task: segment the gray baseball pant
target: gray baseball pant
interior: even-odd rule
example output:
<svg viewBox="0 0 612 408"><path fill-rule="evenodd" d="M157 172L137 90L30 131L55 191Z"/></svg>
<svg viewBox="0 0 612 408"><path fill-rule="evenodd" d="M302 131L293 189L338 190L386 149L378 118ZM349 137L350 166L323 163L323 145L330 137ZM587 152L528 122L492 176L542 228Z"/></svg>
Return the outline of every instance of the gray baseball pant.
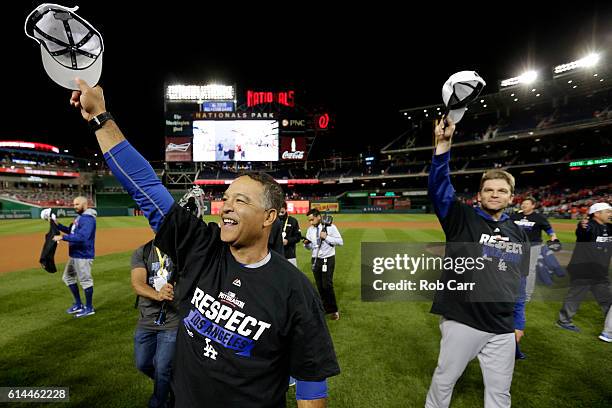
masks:
<svg viewBox="0 0 612 408"><path fill-rule="evenodd" d="M525 300L526 302L530 301L535 288L537 273L536 274L537 261L541 251L542 245L534 245L530 247L529 273L527 277L526 284L526 296Z"/></svg>
<svg viewBox="0 0 612 408"><path fill-rule="evenodd" d="M603 333L605 333L608 337L612 337L612 307L610 307L608 311L607 316L605 322Z"/></svg>
<svg viewBox="0 0 612 408"><path fill-rule="evenodd" d="M86 289L93 286L93 279L91 273L91 268L93 263L93 259L87 259L69 258L64 270L63 276L63 280L67 286L74 284L78 281L83 289Z"/></svg>
<svg viewBox="0 0 612 408"><path fill-rule="evenodd" d="M485 408L506 408L511 406L511 400L510 391L514 367L516 342L514 333L499 334L484 332L455 321L442 319L440 325L441 334L440 351L438 361L427 396L425 407L430 408L448 407L450 403L454 386L471 360L478 356L484 382L484 404Z"/></svg>
<svg viewBox="0 0 612 408"><path fill-rule="evenodd" d="M570 287L565 299L564 303L559 313L559 321L564 324L571 324L574 316L579 309L581 303L590 290L600 306L605 315L608 311L612 302L612 291L609 282L595 282L588 280L575 280L570 283Z"/></svg>

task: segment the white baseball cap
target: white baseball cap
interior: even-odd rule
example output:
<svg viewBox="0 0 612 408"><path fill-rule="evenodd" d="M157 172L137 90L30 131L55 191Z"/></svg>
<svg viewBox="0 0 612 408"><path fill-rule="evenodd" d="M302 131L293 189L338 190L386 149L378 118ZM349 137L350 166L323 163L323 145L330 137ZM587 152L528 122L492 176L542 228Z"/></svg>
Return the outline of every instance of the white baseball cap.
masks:
<svg viewBox="0 0 612 408"><path fill-rule="evenodd" d="M486 84L483 78L478 75L475 71L460 71L450 76L442 88L442 98L448 110L448 117L455 123L459 122L467 110L467 105L474 101L479 95Z"/></svg>
<svg viewBox="0 0 612 408"><path fill-rule="evenodd" d="M590 206L588 213L589 215L599 211L606 210L612 210L612 205L611 207L608 203L602 202L598 203L596 203Z"/></svg>
<svg viewBox="0 0 612 408"><path fill-rule="evenodd" d="M48 209L43 209L40 214L41 219L46 220L48 220L50 216L52 210L50 209L52 208L46 208Z"/></svg>
<svg viewBox="0 0 612 408"><path fill-rule="evenodd" d="M55 220L56 218L55 214L52 213L52 209L50 208L45 208L47 209L43 209L40 214L41 219L46 220L52 219Z"/></svg>
<svg viewBox="0 0 612 408"><path fill-rule="evenodd" d="M102 68L102 56L104 48L102 37L98 31L88 22L75 14L78 6L70 8L55 4L46 3L40 5L30 13L26 19L24 28L27 36L38 42L40 46L44 69L52 80L63 87L74 90L79 90L75 78L80 78L93 87L98 83Z"/></svg>

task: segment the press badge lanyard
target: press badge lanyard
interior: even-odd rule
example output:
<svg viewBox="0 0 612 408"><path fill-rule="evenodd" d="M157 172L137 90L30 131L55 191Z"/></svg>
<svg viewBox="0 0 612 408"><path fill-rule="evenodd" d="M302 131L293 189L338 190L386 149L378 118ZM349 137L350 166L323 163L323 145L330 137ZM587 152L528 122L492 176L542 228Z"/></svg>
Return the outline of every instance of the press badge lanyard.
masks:
<svg viewBox="0 0 612 408"><path fill-rule="evenodd" d="M322 259L317 257L320 249L323 242L323 241L320 237L319 226L317 226L317 237L318 247L315 261L316 263L316 259ZM327 258L321 258L323 259L323 263L322 268L321 267L322 272L327 272Z"/></svg>
<svg viewBox="0 0 612 408"><path fill-rule="evenodd" d="M284 224L282 234L284 240L286 237L286 227L288 223L288 219L289 217L288 214L286 220Z"/></svg>
<svg viewBox="0 0 612 408"><path fill-rule="evenodd" d="M165 263L166 263L167 255L162 255L160 251L156 246L155 248L158 259L160 263L160 268L157 273L157 276L160 276L167 280L168 274Z"/></svg>

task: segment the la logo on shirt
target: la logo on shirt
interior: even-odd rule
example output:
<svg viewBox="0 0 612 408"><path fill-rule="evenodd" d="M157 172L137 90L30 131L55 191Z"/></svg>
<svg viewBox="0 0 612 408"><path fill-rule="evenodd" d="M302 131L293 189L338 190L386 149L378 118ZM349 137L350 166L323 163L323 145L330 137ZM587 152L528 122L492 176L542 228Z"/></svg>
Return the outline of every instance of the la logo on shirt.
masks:
<svg viewBox="0 0 612 408"><path fill-rule="evenodd" d="M189 335L192 338L196 333L206 340L206 357L212 358L212 352L209 346L214 350L210 341L214 342L229 350L234 350L238 356L251 357L251 352L257 341L265 331L271 328L271 324L248 315L239 310L243 308L245 303L239 300L233 292L221 292L217 299L196 287L191 302L195 307L183 321Z"/></svg>

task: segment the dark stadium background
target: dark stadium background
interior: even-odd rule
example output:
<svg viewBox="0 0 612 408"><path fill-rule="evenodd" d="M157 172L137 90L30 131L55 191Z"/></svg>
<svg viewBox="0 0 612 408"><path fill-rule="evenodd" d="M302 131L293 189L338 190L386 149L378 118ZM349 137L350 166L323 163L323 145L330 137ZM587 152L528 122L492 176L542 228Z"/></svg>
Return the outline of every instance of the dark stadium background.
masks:
<svg viewBox="0 0 612 408"><path fill-rule="evenodd" d="M432 122L441 106L441 86L452 72L476 69L489 83L457 128L450 165L458 198L471 205L483 170L495 167L507 168L518 179L513 212L525 197L534 194L564 246L557 256L563 267L569 262L577 221L594 201L612 202L612 2L457 2L397 3L292 3L72 1L65 6L81 5L79 13L103 32L106 48L102 80L109 108L130 141L142 152L177 200L197 180L205 187L206 222L217 222L225 181L236 177L236 162L164 162L164 83L205 84L213 81L237 86L237 99L245 101L245 90L296 90L296 103L307 109L331 113L333 130L303 132L317 135L307 161L253 162L280 181L304 233L307 225L305 212L312 207L331 212L346 244L338 250L334 281L343 318L329 325L343 374L330 379L330 408L423 406L439 351L439 318L429 313L431 302L366 302L362 296L362 243L423 243L444 241L444 235L427 196L427 173L431 164ZM52 82L43 70L38 46L23 33L24 18L39 2L23 1L3 4L0 14L2 105L0 141L17 140L47 143L59 147L57 155L44 149L0 145L0 249L0 322L0 386L69 386L71 407L143 407L151 394L152 382L133 366L133 333L137 315L129 275L130 253L153 236L140 210L102 162L94 135L68 101L71 93ZM528 358L517 363L511 392L515 407L612 407L611 347L597 339L604 323L600 308L593 302L584 302L575 320L582 334L561 330L554 324L570 278L554 276L552 286L539 285L527 310L528 327L521 348ZM60 279L69 250L60 244L56 258L59 273L47 274L38 263L39 249L49 225L39 219L40 209L50 206L65 225L73 221L72 199L84 194L97 209L95 316L82 321L64 313L71 299ZM454 408L482 406L482 374L477 362L471 363L453 393ZM551 80L554 66L578 59L593 51L602 54L601 64ZM522 73L536 68L543 77L533 85L499 91L499 81ZM297 256L299 269L313 282L308 251L300 246ZM295 408L295 391L287 393L288 407ZM489 138L491 125L499 125L499 132ZM374 156L374 165L366 165L365 156ZM293 135L282 129L285 142ZM275 103L264 109L282 109Z"/></svg>
<svg viewBox="0 0 612 408"><path fill-rule="evenodd" d="M405 129L405 123L398 113L399 108L439 103L441 85L452 72L464 69L475 69L490 83L485 92L495 92L498 80L517 75L528 66L548 68L562 62L575 59L589 49L610 49L612 44L612 4L584 2L567 6L557 2L526 2L441 5L433 4L424 9L419 5L333 5L321 2L297 5L258 3L228 5L210 2L143 3L125 8L126 2L69 2L64 5L79 4L81 14L102 32L106 47L102 79L109 107L132 142L151 160L163 160L163 81L180 80L184 83L205 83L212 79L236 84L240 87L296 88L298 103L323 106L335 116L335 129L313 153L322 156L332 149L355 153L370 146L374 152ZM23 34L23 22L27 14L38 2L25 1L4 6L0 35L2 39L3 115L0 138L34 140L71 147L76 154L93 152L96 145L85 125L67 103L69 93L50 81L43 70L37 45Z"/></svg>

